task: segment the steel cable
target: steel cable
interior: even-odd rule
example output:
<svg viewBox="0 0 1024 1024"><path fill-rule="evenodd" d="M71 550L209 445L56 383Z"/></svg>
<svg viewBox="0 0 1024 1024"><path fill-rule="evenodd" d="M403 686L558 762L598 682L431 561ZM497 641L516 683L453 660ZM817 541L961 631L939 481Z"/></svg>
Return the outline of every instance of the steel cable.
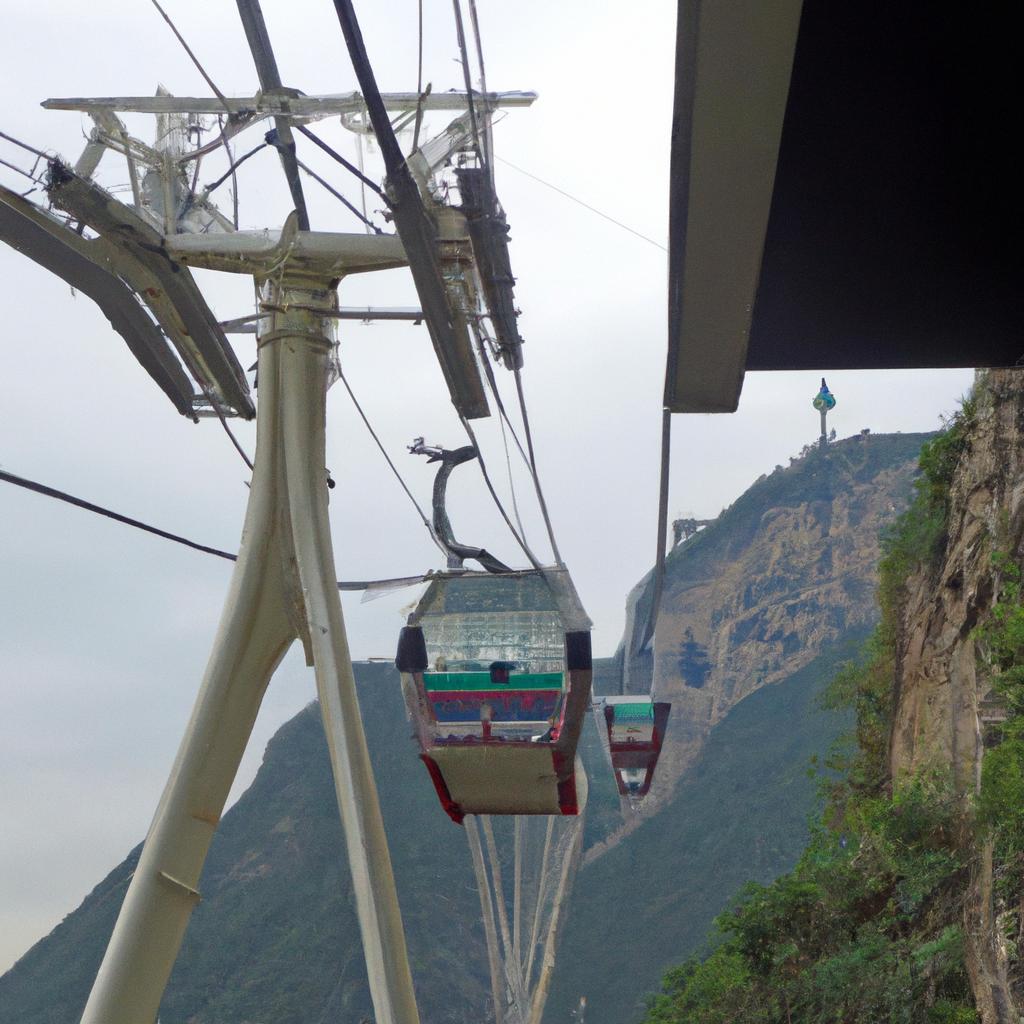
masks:
<svg viewBox="0 0 1024 1024"><path fill-rule="evenodd" d="M448 554L447 550L437 536L432 525L390 457L356 397L339 365L338 371L339 377L360 417L394 475L417 511L432 540L442 553Z"/></svg>

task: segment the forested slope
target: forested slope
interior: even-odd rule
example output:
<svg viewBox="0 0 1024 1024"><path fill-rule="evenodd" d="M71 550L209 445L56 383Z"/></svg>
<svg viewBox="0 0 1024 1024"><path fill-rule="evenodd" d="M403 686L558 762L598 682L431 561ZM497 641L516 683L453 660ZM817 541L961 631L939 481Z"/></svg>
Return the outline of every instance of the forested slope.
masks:
<svg viewBox="0 0 1024 1024"><path fill-rule="evenodd" d="M645 1021L654 1024L743 1020L755 1024L866 1024L880 1020L927 1024L1017 1024L1024 1008L1024 664L1024 498L1024 397L1019 370L984 373L948 429L923 449L915 501L886 539L879 589L882 617L863 667L840 674L830 689L831 702L856 713L854 743L836 763L842 775L829 786L825 814L795 869L768 885L750 884L707 940L715 952L690 959L669 973Z"/></svg>

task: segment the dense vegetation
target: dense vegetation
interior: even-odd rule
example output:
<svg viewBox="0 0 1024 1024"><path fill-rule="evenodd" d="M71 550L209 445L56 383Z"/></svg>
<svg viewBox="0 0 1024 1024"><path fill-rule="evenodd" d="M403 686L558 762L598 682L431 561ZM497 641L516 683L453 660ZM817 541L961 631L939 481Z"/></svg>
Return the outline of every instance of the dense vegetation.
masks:
<svg viewBox="0 0 1024 1024"><path fill-rule="evenodd" d="M830 706L853 708L856 725L850 743L831 757L823 786L826 795L825 812L796 868L769 885L747 884L733 908L718 917L711 952L689 960L665 976L662 993L651 1001L644 1024L742 1021L751 1024L872 1024L881 1020L911 1024L966 1024L977 1020L964 962L960 907L973 843L964 833L964 817L949 780L941 773L922 774L893 790L887 760L900 615L908 576L934 567L945 545L952 473L968 441L975 408L969 399L944 432L923 447L914 501L885 540L880 575L881 620L861 662L840 672L827 694ZM1018 576L1008 571L1003 606L988 634L992 657L1004 671L1001 686L1013 710L1004 743L986 755L978 825L995 830L1004 845L1024 850L1024 718L1013 717L1024 710L1024 621Z"/></svg>
<svg viewBox="0 0 1024 1024"><path fill-rule="evenodd" d="M1007 980L1019 1002L1024 985L1024 909L1020 896L1024 889L1024 589L1020 567L1004 554L997 554L993 561L999 596L986 623L977 632L981 657L990 673L993 689L1005 710L1006 719L988 735L982 763L980 793L977 803L977 826L992 865L994 916L1000 925L1007 964Z"/></svg>
<svg viewBox="0 0 1024 1024"><path fill-rule="evenodd" d="M587 996L586 1024L624 1024L644 1014L643 994L650 991L673 960L673 951L699 949L713 920L747 878L768 882L793 866L808 839L807 819L815 803L816 782L806 770L809 758L822 755L850 723L850 715L829 713L818 706L822 690L843 660L851 658L866 639L864 631L850 635L847 643L815 659L780 683L759 689L735 706L711 732L706 747L665 808L624 841L582 869L576 882L544 1022L566 1024L583 993Z"/></svg>

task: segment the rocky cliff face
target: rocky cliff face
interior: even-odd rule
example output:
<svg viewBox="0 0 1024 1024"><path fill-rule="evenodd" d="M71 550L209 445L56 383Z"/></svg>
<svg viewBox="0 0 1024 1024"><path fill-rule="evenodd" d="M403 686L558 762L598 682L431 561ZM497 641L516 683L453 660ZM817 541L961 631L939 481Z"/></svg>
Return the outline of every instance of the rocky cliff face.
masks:
<svg viewBox="0 0 1024 1024"><path fill-rule="evenodd" d="M992 675L975 628L986 622L1001 588L999 558L1018 568L1024 563L1024 397L1020 370L997 370L979 374L962 446L949 489L947 523L934 558L908 579L899 614L889 767L895 787L924 771L948 772L963 808L963 843L970 868L962 905L965 962L982 1024L1017 1024L1024 1008L1024 965L1020 957L1024 925L1024 904L1005 878L1012 868L994 847L1000 827L988 831L975 827L974 798L981 794L982 760L986 747L997 743L1006 712L992 688ZM1000 893L993 881L1004 875Z"/></svg>
<svg viewBox="0 0 1024 1024"><path fill-rule="evenodd" d="M878 616L874 597L880 534L907 505L919 450L927 435L859 435L810 452L761 479L717 520L673 549L667 561L665 586L652 650L639 644L650 598L648 577L630 595L626 636L620 654L623 691L643 691L652 683L659 699L673 702L668 740L646 814L662 805L699 752L711 728L744 697L801 669L851 630L869 626Z"/></svg>
<svg viewBox="0 0 1024 1024"><path fill-rule="evenodd" d="M991 557L997 549L1019 564L1024 556L1024 403L1019 370L992 371L979 378L972 424L950 488L948 523L941 553L933 565L918 571L909 581L901 614L893 730L890 752L891 771L895 783L925 767L952 765L958 790L964 793L975 790L985 721L1001 717L992 696L988 677L978 671L974 629L990 610L997 582Z"/></svg>

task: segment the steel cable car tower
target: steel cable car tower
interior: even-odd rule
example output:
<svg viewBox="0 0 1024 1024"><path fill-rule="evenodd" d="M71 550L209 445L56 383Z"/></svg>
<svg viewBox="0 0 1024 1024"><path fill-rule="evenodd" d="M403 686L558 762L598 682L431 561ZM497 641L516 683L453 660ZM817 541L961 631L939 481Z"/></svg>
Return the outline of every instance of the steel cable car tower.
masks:
<svg viewBox="0 0 1024 1024"><path fill-rule="evenodd" d="M154 1020L198 893L203 864L269 679L293 640L300 640L315 676L348 851L376 1024L417 1024L418 1017L387 843L359 710L335 573L328 517L325 463L325 394L335 375L335 323L343 317L336 291L346 275L410 266L426 322L454 404L464 422L489 413L471 336L477 336L477 295L484 296L506 363L519 365L510 280L479 282L479 266L505 266L502 234L467 230L466 215L441 202L431 188L432 174L504 105L529 105L533 94L379 94L350 2L336 5L363 94L311 98L283 86L257 0L236 0L263 91L252 98L180 99L171 96L50 100L45 107L86 111L96 126L77 164L48 160L47 197L59 216L4 188L0 193L0 238L91 297L180 413L194 419L202 415L257 417L257 442L249 500L239 553L211 656L194 709L82 1018L83 1024L147 1024ZM346 234L310 230L295 144L296 131L329 150L304 125L338 114L372 123L388 167L384 193L399 234ZM278 236L238 230L187 173L194 162L267 117L276 123L266 142L277 150L295 209ZM250 275L258 287L257 331L259 408L223 331L207 305L190 273L191 267ZM388 111L463 110L462 115L408 158L399 151ZM91 179L106 152L123 154L128 167L132 204L121 203ZM128 135L120 112L148 112L158 115L157 143L150 146ZM192 147L189 133L202 116L226 116L218 139ZM472 216L489 219L494 195L477 181Z"/></svg>

